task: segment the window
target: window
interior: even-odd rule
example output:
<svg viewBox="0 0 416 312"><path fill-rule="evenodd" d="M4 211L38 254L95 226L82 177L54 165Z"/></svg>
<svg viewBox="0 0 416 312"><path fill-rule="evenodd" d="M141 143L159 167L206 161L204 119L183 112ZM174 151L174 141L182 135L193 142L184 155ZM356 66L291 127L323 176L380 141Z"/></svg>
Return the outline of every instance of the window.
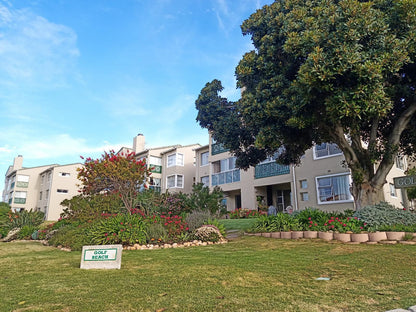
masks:
<svg viewBox="0 0 416 312"><path fill-rule="evenodd" d="M307 180L306 179L304 180L300 180L300 186L302 189L306 189L308 186Z"/></svg>
<svg viewBox="0 0 416 312"><path fill-rule="evenodd" d="M394 184L390 183L389 182L390 194L392 197L397 197L397 196L396 187L395 189Z"/></svg>
<svg viewBox="0 0 416 312"><path fill-rule="evenodd" d="M309 199L308 192L302 192L300 193L301 197L301 201L308 201Z"/></svg>
<svg viewBox="0 0 416 312"><path fill-rule="evenodd" d="M184 155L180 153L176 153L176 154L169 155L168 158L167 167L176 166L184 166Z"/></svg>
<svg viewBox="0 0 416 312"><path fill-rule="evenodd" d="M65 172L61 172L58 174L62 177L70 177L70 173Z"/></svg>
<svg viewBox="0 0 416 312"><path fill-rule="evenodd" d="M149 157L149 164L161 166L162 164L162 159L160 157L150 156Z"/></svg>
<svg viewBox="0 0 416 312"><path fill-rule="evenodd" d="M16 182L16 187L27 188L29 183L29 176L23 175L17 175Z"/></svg>
<svg viewBox="0 0 416 312"><path fill-rule="evenodd" d="M398 169L405 170L405 160L403 156L397 156L395 162L396 162L396 166Z"/></svg>
<svg viewBox="0 0 416 312"><path fill-rule="evenodd" d="M15 192L14 193L14 203L17 204L25 204L26 202L27 192L17 191Z"/></svg>
<svg viewBox="0 0 416 312"><path fill-rule="evenodd" d="M39 200L42 200L42 192L40 192L39 195Z"/></svg>
<svg viewBox="0 0 416 312"><path fill-rule="evenodd" d="M331 203L338 202L352 202L352 197L350 193L350 174L336 174L338 175L316 177L317 193L318 199L318 203L321 204Z"/></svg>
<svg viewBox="0 0 416 312"><path fill-rule="evenodd" d="M49 196L49 190L46 190L45 197L46 200L48 200Z"/></svg>
<svg viewBox="0 0 416 312"><path fill-rule="evenodd" d="M322 144L314 146L314 159L324 158L342 154L342 152L335 143L322 143Z"/></svg>
<svg viewBox="0 0 416 312"><path fill-rule="evenodd" d="M68 190L66 189L57 189L57 192L60 193L68 193Z"/></svg>
<svg viewBox="0 0 416 312"><path fill-rule="evenodd" d="M201 166L209 165L208 164L208 160L209 152L205 152L201 154Z"/></svg>
<svg viewBox="0 0 416 312"><path fill-rule="evenodd" d="M202 177L201 178L201 182L203 185L208 187L209 185L209 176L204 176Z"/></svg>
<svg viewBox="0 0 416 312"><path fill-rule="evenodd" d="M172 175L167 177L167 188L183 188L183 175Z"/></svg>

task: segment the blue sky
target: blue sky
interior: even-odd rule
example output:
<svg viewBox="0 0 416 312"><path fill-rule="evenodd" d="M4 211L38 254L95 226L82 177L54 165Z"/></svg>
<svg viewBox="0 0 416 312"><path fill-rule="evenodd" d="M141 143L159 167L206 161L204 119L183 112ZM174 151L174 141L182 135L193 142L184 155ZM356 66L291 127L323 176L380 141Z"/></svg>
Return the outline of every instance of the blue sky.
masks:
<svg viewBox="0 0 416 312"><path fill-rule="evenodd" d="M263 5L272 3L272 0L68 0L0 0L0 171L4 174L16 155L23 155L25 167L57 163L62 164L81 162L79 156L99 157L102 151L132 145L132 138L139 132L145 135L147 148L173 144L208 144L208 133L196 123L195 100L206 83L214 79L220 79L225 87L223 95L236 100L239 96L234 75L235 68L244 53L253 49L250 38L241 34L240 24Z"/></svg>

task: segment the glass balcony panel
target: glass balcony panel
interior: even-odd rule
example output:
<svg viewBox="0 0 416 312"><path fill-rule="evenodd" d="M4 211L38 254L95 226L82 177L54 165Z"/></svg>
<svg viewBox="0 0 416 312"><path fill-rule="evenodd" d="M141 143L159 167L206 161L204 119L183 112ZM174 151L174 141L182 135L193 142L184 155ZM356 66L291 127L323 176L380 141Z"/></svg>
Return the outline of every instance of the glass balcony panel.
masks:
<svg viewBox="0 0 416 312"><path fill-rule="evenodd" d="M291 173L290 172L290 167L287 165L281 165L274 162L269 162L271 163L259 164L255 167L255 179L287 174Z"/></svg>

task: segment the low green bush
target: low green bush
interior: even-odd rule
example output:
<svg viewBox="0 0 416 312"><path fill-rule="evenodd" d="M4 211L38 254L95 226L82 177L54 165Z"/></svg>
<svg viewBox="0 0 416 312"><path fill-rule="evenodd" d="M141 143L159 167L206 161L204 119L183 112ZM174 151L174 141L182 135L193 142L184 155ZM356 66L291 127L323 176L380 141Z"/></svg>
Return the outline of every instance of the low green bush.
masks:
<svg viewBox="0 0 416 312"><path fill-rule="evenodd" d="M299 230L303 229L300 223L296 218L291 216L290 214L278 213L279 214L268 216L264 215L259 217L253 225L250 230L252 232L275 232L282 231Z"/></svg>
<svg viewBox="0 0 416 312"><path fill-rule="evenodd" d="M211 217L211 215L210 211L206 210L194 210L186 216L185 220L188 226L190 232L191 231L192 232L203 225L206 224Z"/></svg>
<svg viewBox="0 0 416 312"><path fill-rule="evenodd" d="M225 236L226 234L226 230L225 226L216 219L209 219L205 225L212 225L214 226L220 231L221 235Z"/></svg>
<svg viewBox="0 0 416 312"><path fill-rule="evenodd" d="M129 215L131 214L118 214L118 215L92 223L90 227L89 226L88 236L92 243L97 244L120 244L129 245L137 243L142 244L146 244L146 233L148 228L148 224L142 216L137 214Z"/></svg>
<svg viewBox="0 0 416 312"><path fill-rule="evenodd" d="M82 246L87 245L91 245L92 242L88 234L89 228L87 224L79 224L75 223L73 224L69 224L64 226L60 228L53 234L49 240L49 244L53 246L61 246L69 248L76 251L82 250Z"/></svg>
<svg viewBox="0 0 416 312"><path fill-rule="evenodd" d="M21 228L26 225L35 227L40 225L44 220L44 213L40 211L31 211L24 210L19 212L14 213L10 212L9 214L10 226L11 229L16 228Z"/></svg>
<svg viewBox="0 0 416 312"><path fill-rule="evenodd" d="M416 214L409 211L408 210L398 209L391 205L385 202L381 202L381 203L374 205L364 207L360 210L355 212L354 215L374 229L378 229L382 226L395 225L399 224L409 226L416 224Z"/></svg>
<svg viewBox="0 0 416 312"><path fill-rule="evenodd" d="M168 238L168 234L166 230L162 224L158 223L152 223L148 226L146 234L146 239L148 243L161 243L166 242Z"/></svg>
<svg viewBox="0 0 416 312"><path fill-rule="evenodd" d="M24 225L20 230L17 236L18 239L30 239L32 238L32 234L37 230L37 227L32 225Z"/></svg>

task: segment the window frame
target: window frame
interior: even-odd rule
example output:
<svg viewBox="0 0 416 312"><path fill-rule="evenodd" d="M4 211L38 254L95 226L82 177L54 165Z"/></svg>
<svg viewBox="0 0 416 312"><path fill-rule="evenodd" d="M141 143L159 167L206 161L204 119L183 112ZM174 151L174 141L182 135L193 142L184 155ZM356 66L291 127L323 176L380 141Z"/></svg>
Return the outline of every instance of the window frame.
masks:
<svg viewBox="0 0 416 312"><path fill-rule="evenodd" d="M325 142L318 145L314 145L313 148L313 158L314 160L318 160L343 155L343 153L335 143L329 143ZM329 155L321 156L317 156L317 151L316 147L319 146L324 145L322 144L326 144L326 148L328 152L328 154ZM330 145L336 145L336 149L337 147L340 151L340 153L333 154L329 154L330 153L329 148Z"/></svg>
<svg viewBox="0 0 416 312"><path fill-rule="evenodd" d="M209 165L209 151L201 153L201 158L200 156L201 162L200 168L201 167ZM204 161L205 157L203 156L206 156L206 164Z"/></svg>
<svg viewBox="0 0 416 312"><path fill-rule="evenodd" d="M184 155L185 154L181 153L176 152L178 153L173 153L167 156L167 168L177 166L184 166ZM170 164L169 159L173 156L174 156L174 160L173 164ZM177 161L179 160L178 155L182 155L181 162Z"/></svg>
<svg viewBox="0 0 416 312"><path fill-rule="evenodd" d="M183 189L184 187L184 175L180 174L174 174L166 177L166 189L176 188L180 188ZM172 178L170 177L174 177L174 184L173 186L169 186L169 178ZM179 176L182 177L181 186L178 185L178 178Z"/></svg>
<svg viewBox="0 0 416 312"><path fill-rule="evenodd" d="M350 203L354 201L352 195L350 191L350 187L349 186L347 190L349 195L349 199L337 200L325 201L321 201L320 188L326 188L323 186L320 187L319 180L320 179L327 178L331 178L337 177L346 176L348 184L350 186L352 182L351 175L350 173L344 173L346 172L342 173L334 174L320 176L316 176L315 179L316 187L317 201L318 205L336 204L345 203ZM332 187L332 181L331 179L331 183L328 185L326 187ZM333 194L331 195L335 196L338 194Z"/></svg>

